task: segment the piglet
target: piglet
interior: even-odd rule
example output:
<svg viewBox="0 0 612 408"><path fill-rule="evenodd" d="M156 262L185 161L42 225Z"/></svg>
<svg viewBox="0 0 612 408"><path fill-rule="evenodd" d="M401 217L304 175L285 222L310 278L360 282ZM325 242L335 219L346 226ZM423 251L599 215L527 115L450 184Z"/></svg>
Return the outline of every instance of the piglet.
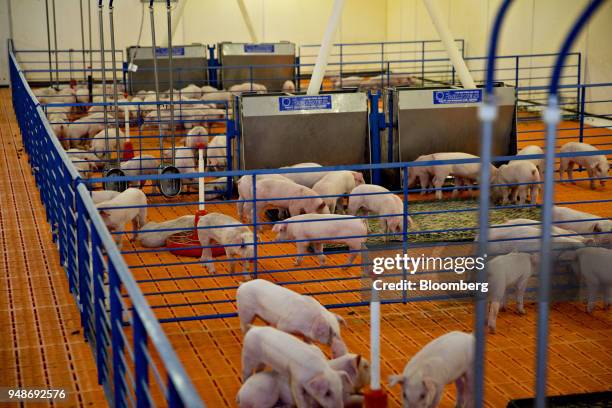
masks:
<svg viewBox="0 0 612 408"><path fill-rule="evenodd" d="M283 175L298 184L311 188L323 177L328 173L326 172L304 172L300 173L283 173ZM291 168L310 168L323 167L317 163L300 163L294 165L285 167L281 167L282 169Z"/></svg>
<svg viewBox="0 0 612 408"><path fill-rule="evenodd" d="M205 246L211 246L213 241L224 246L228 258L236 257L242 259L243 265L243 272L248 272L249 268L249 259L253 258L254 250L254 238L253 233L249 228L230 216L215 212L204 215L200 218L197 225L200 245ZM212 274L216 272L215 263L210 262L212 259L211 247L203 248L200 260ZM230 272L235 273L235 262L230 262Z"/></svg>
<svg viewBox="0 0 612 408"><path fill-rule="evenodd" d="M282 92L291 94L295 93L296 89L296 87L293 81L289 80L287 80L283 83L282 88Z"/></svg>
<svg viewBox="0 0 612 408"><path fill-rule="evenodd" d="M356 186L364 183L363 175L359 172L349 171L334 171L326 174L311 188L322 196L332 196L323 198L331 213L335 213L336 206L342 195L350 193Z"/></svg>
<svg viewBox="0 0 612 408"><path fill-rule="evenodd" d="M216 170L221 170L227 167L227 150L226 152L227 144L227 137L223 135L219 135L212 138L207 147L206 154L206 164L209 169Z"/></svg>
<svg viewBox="0 0 612 408"><path fill-rule="evenodd" d="M590 183L591 189L595 189L596 187L594 178L600 178L600 183L602 187L605 185L604 177L607 177L610 167L607 157L604 155L592 155L588 156L561 157L559 170L560 180L563 180L563 172L567 172L567 177L571 182L573 179L572 171L575 164L584 167L588 173L588 177L591 178ZM561 147L560 153L596 152L597 148L587 143L569 142Z"/></svg>
<svg viewBox="0 0 612 408"><path fill-rule="evenodd" d="M48 115L48 120L55 135L65 149L69 148L69 143L66 139L69 122L67 115L63 113L54 113Z"/></svg>
<svg viewBox="0 0 612 408"><path fill-rule="evenodd" d="M126 176L156 175L159 171L159 163L158 159L151 155L147 154L133 156L133 158L120 164L120 167ZM129 186L134 187L140 186L141 189L147 181L143 180L141 181L131 181Z"/></svg>
<svg viewBox="0 0 612 408"><path fill-rule="evenodd" d="M309 244L313 243L315 251L319 254L320 265L324 265L326 259L322 247L327 243L342 243L348 245L350 251L347 267L355 260L367 238L367 225L364 219L348 215L324 214L304 214L287 218L283 223L277 223L272 230L277 234L277 240L296 240L297 254L295 265L301 265L303 257L307 250Z"/></svg>
<svg viewBox="0 0 612 408"><path fill-rule="evenodd" d="M333 357L339 357L346 354L347 350L340 334L340 323L345 324L344 320L339 316L329 311L313 298L309 296L302 295L286 288L262 279L256 279L239 286L236 297L237 307L242 331L246 333L255 317L259 317L266 322L287 333L299 333L307 339L329 345L331 345Z"/></svg>
<svg viewBox="0 0 612 408"><path fill-rule="evenodd" d="M612 220L605 219L597 215L592 214L566 207L558 206L553 206L553 222L557 223L558 227L571 230L584 235L586 237L592 237L595 243L602 245L608 245L612 244Z"/></svg>
<svg viewBox="0 0 612 408"><path fill-rule="evenodd" d="M316 192L309 188L292 182L269 178L256 181L256 213L259 220L264 207L271 206L277 208L288 209L291 216L298 215L302 213L310 213L329 214L329 210L324 201L320 198ZM243 208L249 221L252 215L252 202L245 202Z"/></svg>
<svg viewBox="0 0 612 408"><path fill-rule="evenodd" d="M528 155L543 155L544 153L541 147L534 145L529 145L521 149L517 154L517 156ZM540 180L543 180L544 166L544 162L545 162L543 158L539 159L531 159L527 160L535 165L538 170L540 176Z"/></svg>
<svg viewBox="0 0 612 408"><path fill-rule="evenodd" d="M612 275L611 271L612 259L612 249L600 247L585 247L575 251L575 259L572 266L574 272L582 276L587 288L587 311L590 315L594 309L598 292L602 294L604 299L604 306L607 311L612 303Z"/></svg>
<svg viewBox="0 0 612 408"><path fill-rule="evenodd" d="M120 192L112 190L100 190L98 191L92 191L91 193L94 204L98 204L102 202L111 200L116 197L120 194Z"/></svg>
<svg viewBox="0 0 612 408"><path fill-rule="evenodd" d="M206 128L202 126L195 126L190 130L185 138L184 143L185 146L195 150L200 145L206 145L208 142L208 132Z"/></svg>
<svg viewBox="0 0 612 408"><path fill-rule="evenodd" d="M240 408L274 408L279 402L284 406L296 406L291 393L290 380L274 371L261 371L250 376L240 389L237 395L237 402ZM369 363L359 355L353 354L347 354L339 358L327 361L331 368L337 371L345 371L354 385L348 390L344 390L344 408L351 407L363 407L363 397L357 394L361 388L369 383ZM313 404L307 406L316 406L316 402L308 396L307 401Z"/></svg>
<svg viewBox="0 0 612 408"><path fill-rule="evenodd" d="M348 207L349 214L355 215L362 209L369 213L380 214L379 223L381 228L385 234L394 233L403 233L403 218L404 206L402 200L385 188L377 185L369 184L363 184L358 186L350 192ZM408 216L409 228L414 227L413 220ZM385 239L388 239L388 235L385 235Z"/></svg>
<svg viewBox="0 0 612 408"><path fill-rule="evenodd" d="M493 180L493 184L502 186L493 187L493 195L494 201L499 202L503 205L507 205L509 196L511 196L511 203L522 205L525 204L528 195L530 196L531 204L536 204L538 195L540 178L537 167L531 162L526 160L515 160L506 165L502 165L498 170ZM517 185L505 185L507 184L519 184Z"/></svg>
<svg viewBox="0 0 612 408"><path fill-rule="evenodd" d="M253 371L268 366L281 375L291 379L291 390L295 404L299 407L307 406L307 397L311 397L324 408L339 408L343 407L344 389L349 389L352 385L348 374L342 371L338 372L331 368L322 353L296 337L271 327L253 327L244 335L242 354L242 374L245 381L250 377Z"/></svg>
<svg viewBox="0 0 612 408"><path fill-rule="evenodd" d="M110 232L116 232L123 233L126 222L131 222L133 229L133 240L137 239L139 229L146 224L147 214L147 196L139 189L133 188L129 188L124 191L109 201L104 201L96 205L99 210L103 220ZM114 234L114 238L119 248L122 246L122 234ZM129 208L120 208L122 207L131 207Z"/></svg>
<svg viewBox="0 0 612 408"><path fill-rule="evenodd" d="M117 130L114 128L109 128L106 133L103 129L93 137L91 144L91 151L99 157L102 157L106 154L110 154L109 155L117 149ZM118 135L120 139L124 137L124 133L119 129ZM108 145L107 147L106 140L108 140ZM108 138L105 136L108 135Z"/></svg>
<svg viewBox="0 0 612 408"><path fill-rule="evenodd" d="M506 291L509 287L516 286L516 291L517 309L519 314L525 314L523 300L528 281L534 271L534 263L536 255L531 255L527 253L513 252L508 254L497 256L489 260L487 264L488 282L488 288L490 304L488 320L488 327L492 333L496 333L496 320L500 307L505 308Z"/></svg>
<svg viewBox="0 0 612 408"><path fill-rule="evenodd" d="M92 137L104 129L105 124L104 119L104 112L97 112L78 119L68 125L66 133L66 138L71 146L75 146L80 144L88 137ZM109 113L107 113L107 121L111 121L113 116Z"/></svg>
<svg viewBox="0 0 612 408"><path fill-rule="evenodd" d="M239 95L243 93L243 92L247 92L266 93L267 89L264 85L256 83L247 82L239 84L233 85L228 90L235 95Z"/></svg>
<svg viewBox="0 0 612 408"><path fill-rule="evenodd" d="M195 222L195 215L186 215L174 219L162 222L149 222L142 227L138 237L138 241L143 247L150 248L154 248L163 247L166 243L167 238L174 234L182 232L186 230L193 230Z"/></svg>
<svg viewBox="0 0 612 408"><path fill-rule="evenodd" d="M244 207L246 203L246 200L252 200L253 196L252 192L253 186L253 177L250 175L245 175L240 178L237 182L237 189L239 196L238 202L236 203L238 215L240 220L244 220ZM255 180L271 179L275 179L287 182L294 182L280 174L264 174L262 175L257 175ZM252 210L252 204L248 203L250 204L246 207Z"/></svg>
<svg viewBox="0 0 612 408"><path fill-rule="evenodd" d="M402 375L393 375L389 377L391 387L401 383L403 407L407 408L420 407L437 407L443 394L444 387L454 381L457 388L457 407L467 406L472 407L472 394L473 368L475 337L471 334L453 331L435 339L422 348L406 365Z"/></svg>

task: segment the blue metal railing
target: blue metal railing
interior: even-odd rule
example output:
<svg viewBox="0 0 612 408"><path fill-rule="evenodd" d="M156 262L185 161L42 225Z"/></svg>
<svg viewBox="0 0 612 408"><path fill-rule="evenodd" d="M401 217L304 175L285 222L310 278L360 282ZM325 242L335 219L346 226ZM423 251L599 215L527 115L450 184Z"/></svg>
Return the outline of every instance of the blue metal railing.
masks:
<svg viewBox="0 0 612 408"><path fill-rule="evenodd" d="M103 387L110 405L118 407L131 406L146 407L159 404L160 399L168 406L205 407L200 398L111 237L90 197L90 193L80 179L78 173L52 132L43 112L19 68L14 55L10 51L9 62L13 103L23 140L52 232L60 254L60 261L68 276L69 286L79 305L84 334L91 346L98 370L98 380ZM149 380L149 372L156 372L157 386ZM129 333L125 326L127 320L133 328ZM159 359L152 359L153 351ZM104 284L107 274L109 285Z"/></svg>

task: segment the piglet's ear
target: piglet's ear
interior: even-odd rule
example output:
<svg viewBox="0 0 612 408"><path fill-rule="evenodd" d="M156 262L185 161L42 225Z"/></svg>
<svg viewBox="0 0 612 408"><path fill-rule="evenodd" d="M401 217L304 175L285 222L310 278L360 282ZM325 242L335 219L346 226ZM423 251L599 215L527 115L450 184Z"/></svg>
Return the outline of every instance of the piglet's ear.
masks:
<svg viewBox="0 0 612 408"><path fill-rule="evenodd" d="M596 222L596 223L593 224L593 232L599 233L603 231L600 224Z"/></svg>
<svg viewBox="0 0 612 408"><path fill-rule="evenodd" d="M323 202L318 206L317 210L322 210L324 209L326 205L325 202Z"/></svg>
<svg viewBox="0 0 612 408"><path fill-rule="evenodd" d="M345 327L347 326L347 324L344 318L339 315L335 314L334 315L335 317L340 324Z"/></svg>
<svg viewBox="0 0 612 408"><path fill-rule="evenodd" d="M404 381L404 377L401 375L391 375L388 377L389 385L390 387L394 386L398 384L402 385Z"/></svg>
<svg viewBox="0 0 612 408"><path fill-rule="evenodd" d="M101 209L100 214L102 218L106 218L110 217L110 213L106 210L102 210Z"/></svg>

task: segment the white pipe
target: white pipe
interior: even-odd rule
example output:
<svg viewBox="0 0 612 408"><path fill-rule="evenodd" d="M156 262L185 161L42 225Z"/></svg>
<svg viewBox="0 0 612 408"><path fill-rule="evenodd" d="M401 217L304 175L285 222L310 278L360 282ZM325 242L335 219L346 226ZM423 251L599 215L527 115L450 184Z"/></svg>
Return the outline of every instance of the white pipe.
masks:
<svg viewBox="0 0 612 408"><path fill-rule="evenodd" d="M258 38L247 10L243 0L237 0L243 19L247 28L248 29L251 40L254 43L259 43Z"/></svg>
<svg viewBox="0 0 612 408"><path fill-rule="evenodd" d="M176 31L181 20L183 16L185 7L188 0L178 1L178 6L172 17L172 40L174 40ZM168 47L169 42L168 41L168 35L166 34L163 44L164 47ZM182 43L186 44L187 42L184 37Z"/></svg>
<svg viewBox="0 0 612 408"><path fill-rule="evenodd" d="M371 327L370 332L370 357L371 361L370 366L371 373L370 390L378 390L381 388L380 379L380 304L378 291L373 288L371 289L370 312L370 323Z"/></svg>
<svg viewBox="0 0 612 408"><path fill-rule="evenodd" d="M459 77L460 81L465 89L476 89L476 86L472 77L458 49L455 41L448 27L444 23L441 17L441 13L435 0L423 0L431 19L448 54L452 64Z"/></svg>
<svg viewBox="0 0 612 408"><path fill-rule="evenodd" d="M125 105L124 108L125 131L126 142L129 142L130 140L130 125L129 110L127 105Z"/></svg>
<svg viewBox="0 0 612 408"><path fill-rule="evenodd" d="M203 176L200 176L198 179L199 204L199 210L205 210L205 181ZM198 172L203 174L204 170L204 150L201 146L198 150Z"/></svg>
<svg viewBox="0 0 612 408"><path fill-rule="evenodd" d="M340 19L345 2L345 0L335 0L333 7L321 45L307 91L307 95L318 95L324 76L332 46L333 41Z"/></svg>

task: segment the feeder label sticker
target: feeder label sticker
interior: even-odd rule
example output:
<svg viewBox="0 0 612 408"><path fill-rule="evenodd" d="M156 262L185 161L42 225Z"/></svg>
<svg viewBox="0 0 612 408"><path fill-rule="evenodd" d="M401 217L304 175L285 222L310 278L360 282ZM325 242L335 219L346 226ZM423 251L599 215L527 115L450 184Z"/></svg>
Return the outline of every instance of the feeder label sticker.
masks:
<svg viewBox="0 0 612 408"><path fill-rule="evenodd" d="M279 97L279 110L282 111L311 110L326 109L331 109L332 107L331 95L323 95L321 96L308 96L286 97Z"/></svg>
<svg viewBox="0 0 612 408"><path fill-rule="evenodd" d="M274 53L275 49L275 48L274 44L245 44L244 47L244 52L247 53Z"/></svg>
<svg viewBox="0 0 612 408"><path fill-rule="evenodd" d="M172 55L175 56L184 56L185 54L185 48L183 47L173 47L172 50ZM159 47L161 48L157 48L156 53L157 56L168 56L169 52L167 47Z"/></svg>
<svg viewBox="0 0 612 408"><path fill-rule="evenodd" d="M434 91L433 94L433 104L456 104L473 103L477 103L482 101L482 89L477 89L475 90L456 90Z"/></svg>

